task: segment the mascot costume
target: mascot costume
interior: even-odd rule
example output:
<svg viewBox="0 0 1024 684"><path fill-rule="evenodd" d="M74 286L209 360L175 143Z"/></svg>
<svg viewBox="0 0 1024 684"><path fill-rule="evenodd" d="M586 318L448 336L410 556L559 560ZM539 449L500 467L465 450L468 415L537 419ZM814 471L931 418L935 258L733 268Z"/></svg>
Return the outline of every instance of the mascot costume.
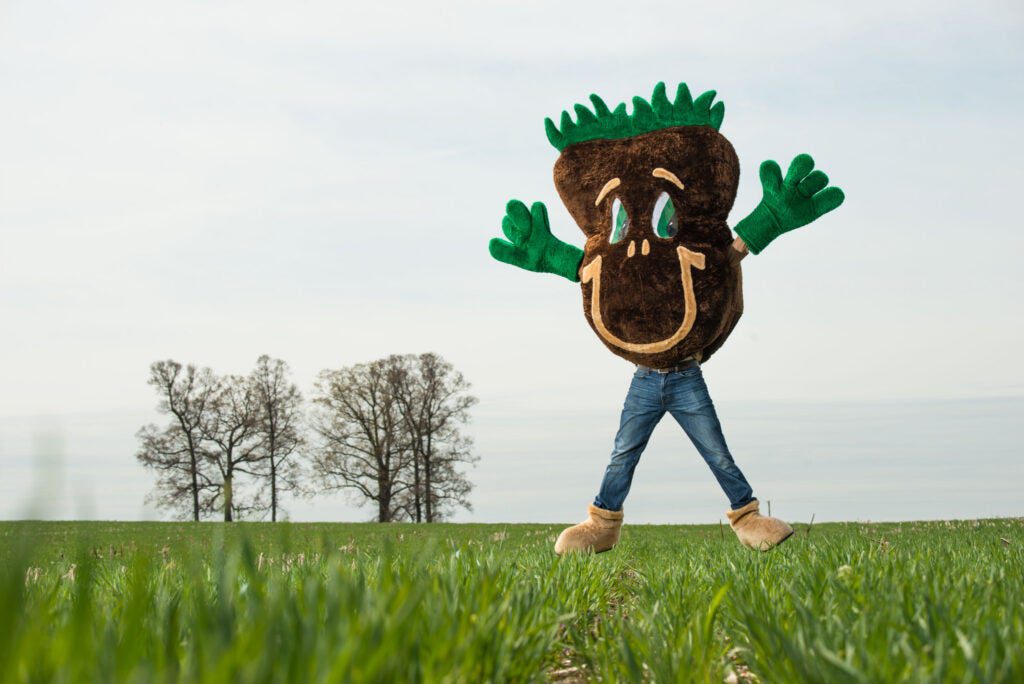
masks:
<svg viewBox="0 0 1024 684"><path fill-rule="evenodd" d="M608 551L618 542L625 501L637 463L655 427L667 411L679 423L713 472L732 507L726 514L741 543L764 551L786 540L794 531L784 521L760 514L758 500L728 449L700 367L722 345L736 325L743 308L740 261L748 251L757 255L779 235L810 223L843 203L844 196L805 153L794 158L784 178L778 163L768 160L759 167L764 198L750 214L735 225L735 240L726 221L739 186L739 161L731 144L719 131L725 109L712 90L693 99L685 83L679 85L673 101L668 97L664 83L657 84L650 102L635 96L631 115L624 102L612 110L596 95L592 95L593 110L577 103L575 120L563 111L559 125L545 119L547 137L560 154L554 166L554 180L559 196L587 238L583 251L551 234L545 205L538 202L529 207L517 200L509 201L501 227L505 237L492 239L488 248L495 259L530 271L552 273L581 284L585 318L607 349L637 366L627 394L609 464L587 520L561 532L554 551Z"/></svg>

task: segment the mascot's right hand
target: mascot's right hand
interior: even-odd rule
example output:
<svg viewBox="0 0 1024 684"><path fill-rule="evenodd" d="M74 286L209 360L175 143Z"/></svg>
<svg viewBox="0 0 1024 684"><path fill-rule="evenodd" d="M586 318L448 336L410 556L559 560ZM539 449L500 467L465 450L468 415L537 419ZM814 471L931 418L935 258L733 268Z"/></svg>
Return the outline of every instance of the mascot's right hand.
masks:
<svg viewBox="0 0 1024 684"><path fill-rule="evenodd" d="M542 202L535 202L529 210L524 203L518 200L510 200L506 207L506 215L502 221L502 230L506 239L492 238L489 244L489 250L492 257L499 261L531 271L560 275L574 282L579 282L578 270L583 256L583 251L556 238L551 232L546 207Z"/></svg>

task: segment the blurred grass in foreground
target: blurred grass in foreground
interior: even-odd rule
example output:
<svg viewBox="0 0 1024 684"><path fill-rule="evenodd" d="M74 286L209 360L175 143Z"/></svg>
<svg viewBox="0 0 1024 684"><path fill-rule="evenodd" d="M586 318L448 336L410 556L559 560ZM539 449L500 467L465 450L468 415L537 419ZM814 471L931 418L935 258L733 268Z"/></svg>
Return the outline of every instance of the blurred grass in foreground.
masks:
<svg viewBox="0 0 1024 684"><path fill-rule="evenodd" d="M438 681L722 681L725 677L778 682L1023 681L1024 670L1024 519L925 523L798 525L798 535L774 552L757 554L739 546L730 530L711 526L626 526L620 547L601 556L556 558L550 547L561 525L284 524L0 522L0 681L334 681L357 682Z"/></svg>

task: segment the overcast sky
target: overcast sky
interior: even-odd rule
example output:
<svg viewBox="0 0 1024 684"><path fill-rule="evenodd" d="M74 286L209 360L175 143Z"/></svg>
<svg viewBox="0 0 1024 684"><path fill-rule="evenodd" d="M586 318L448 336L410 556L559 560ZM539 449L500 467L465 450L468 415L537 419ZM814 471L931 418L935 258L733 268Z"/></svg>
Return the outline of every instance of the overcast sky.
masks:
<svg viewBox="0 0 1024 684"><path fill-rule="evenodd" d="M864 432L856 420L840 434L790 417L862 405L874 455L947 427L961 412L930 411L928 402L975 407L971 424L934 447L950 449L949 486L971 475L981 503L1010 476L1020 479L1024 269L1019 201L1024 173L1024 10L1019 2L743 3L640 3L580 2L357 3L55 2L9 0L0 4L0 491L0 517L18 517L39 480L49 481L53 515L153 516L141 503L152 480L133 460L134 430L158 416L146 379L149 362L169 357L240 374L263 352L287 360L307 392L317 371L400 352L438 351L466 374L481 401L473 431L481 458L471 520L568 520L579 516L598 487L632 366L608 353L584 321L578 285L494 263L485 251L510 197L547 202L555 234L581 245L582 236L558 201L550 175L557 153L546 141L542 121L597 91L610 104L649 93L658 80L717 90L727 109L722 130L738 151L743 171L733 225L760 199L757 165L808 151L848 195L843 208L744 261L746 312L733 336L704 370L741 464L769 473L761 414L803 446L800 457L778 454L779 468L818 452L822 458L776 486L802 515L829 482L858 473L835 455ZM697 456L667 421L652 446L663 498L635 490L629 502L651 521L716 519L725 503ZM370 515L338 498L294 505L296 519L363 519ZM1020 513L1024 498L1007 490L1004 511L962 501L961 515ZM941 517L947 493L889 516ZM877 427L884 402L914 403L912 417ZM884 517L854 499L825 517ZM699 491L701 509L664 508ZM891 451L892 473L915 462L906 452ZM979 476L976 463L995 453L1005 460Z"/></svg>

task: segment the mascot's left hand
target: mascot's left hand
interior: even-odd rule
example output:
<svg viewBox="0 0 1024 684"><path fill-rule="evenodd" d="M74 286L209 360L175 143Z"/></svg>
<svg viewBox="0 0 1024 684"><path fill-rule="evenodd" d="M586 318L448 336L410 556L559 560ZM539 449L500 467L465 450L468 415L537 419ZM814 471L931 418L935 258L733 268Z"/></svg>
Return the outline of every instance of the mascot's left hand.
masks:
<svg viewBox="0 0 1024 684"><path fill-rule="evenodd" d="M845 198L843 191L836 186L828 187L828 176L820 170L813 170L814 162L810 155L800 153L791 163L784 180L778 164L772 160L765 161L760 168L760 175L763 191L763 199L751 214L736 225L735 230L753 254L757 254L779 235L808 224L841 205Z"/></svg>

